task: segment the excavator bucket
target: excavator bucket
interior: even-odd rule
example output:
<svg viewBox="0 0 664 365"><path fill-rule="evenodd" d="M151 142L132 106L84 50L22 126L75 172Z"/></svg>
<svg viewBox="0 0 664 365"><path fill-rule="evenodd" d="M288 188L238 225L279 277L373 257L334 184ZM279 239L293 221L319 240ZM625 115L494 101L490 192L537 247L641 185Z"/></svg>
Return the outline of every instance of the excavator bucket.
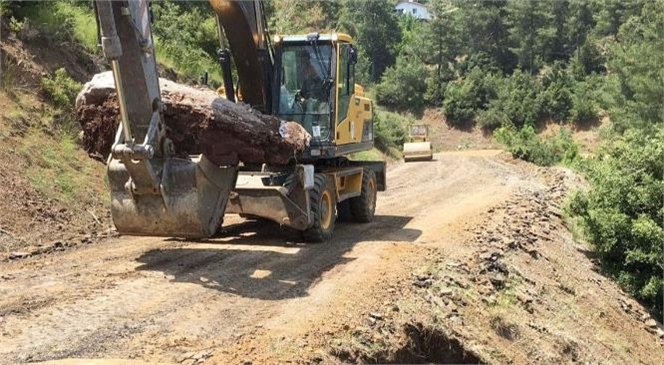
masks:
<svg viewBox="0 0 664 365"><path fill-rule="evenodd" d="M124 163L117 159L112 159L109 164L108 174L111 191L111 211L113 221L119 233L125 235L140 235L174 237L198 239L210 237L216 233L220 226L229 196L230 190L234 188L237 177L237 167L220 168L214 165L201 155L190 159L171 158L167 159L153 159L149 161L154 171L161 179L157 191L137 193L133 190L129 172Z"/></svg>

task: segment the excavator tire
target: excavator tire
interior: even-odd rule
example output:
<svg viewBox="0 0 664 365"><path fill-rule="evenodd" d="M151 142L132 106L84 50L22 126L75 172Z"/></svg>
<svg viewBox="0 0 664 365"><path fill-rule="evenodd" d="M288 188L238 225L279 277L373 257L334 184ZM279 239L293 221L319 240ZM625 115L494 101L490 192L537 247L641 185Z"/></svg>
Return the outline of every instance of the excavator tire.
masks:
<svg viewBox="0 0 664 365"><path fill-rule="evenodd" d="M363 171L361 192L360 196L349 199L351 213L354 221L361 223L368 223L373 220L375 213L377 190L377 184L375 174L372 169L366 168Z"/></svg>
<svg viewBox="0 0 664 365"><path fill-rule="evenodd" d="M334 230L336 217L336 195L333 182L329 180L326 175L320 174L316 174L314 178L314 186L310 191L310 206L313 217L313 225L303 232L303 237L306 241L319 243L330 239Z"/></svg>
<svg viewBox="0 0 664 365"><path fill-rule="evenodd" d="M353 216L350 207L350 199L349 201L348 199L341 202L337 203L337 221L340 222L352 222L353 220Z"/></svg>

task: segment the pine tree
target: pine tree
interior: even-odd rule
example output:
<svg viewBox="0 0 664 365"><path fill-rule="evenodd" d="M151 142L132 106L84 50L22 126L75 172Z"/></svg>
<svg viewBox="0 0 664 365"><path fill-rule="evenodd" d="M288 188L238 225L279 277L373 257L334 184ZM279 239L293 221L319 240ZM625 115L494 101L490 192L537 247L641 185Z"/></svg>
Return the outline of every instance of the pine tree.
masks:
<svg viewBox="0 0 664 365"><path fill-rule="evenodd" d="M375 82L379 81L385 69L395 63L397 51L401 38L401 31L398 25L392 4L383 0L367 0L359 1L347 0L343 3L339 23L339 29L347 32L354 37L356 44L361 52L365 54L364 58L360 57L360 62L366 59L369 63L364 81ZM358 71L362 69L362 65L358 64ZM362 81L363 75L358 75Z"/></svg>

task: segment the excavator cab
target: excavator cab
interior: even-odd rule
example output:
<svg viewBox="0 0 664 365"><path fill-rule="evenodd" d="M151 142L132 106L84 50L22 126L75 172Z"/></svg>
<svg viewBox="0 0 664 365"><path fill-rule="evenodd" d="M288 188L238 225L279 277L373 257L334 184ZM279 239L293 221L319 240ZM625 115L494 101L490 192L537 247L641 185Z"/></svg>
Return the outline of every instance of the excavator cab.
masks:
<svg viewBox="0 0 664 365"><path fill-rule="evenodd" d="M364 97L360 87L355 86L354 71L357 60L357 52L353 46L350 36L338 33L328 34L311 33L306 35L275 37L275 67L273 99L273 113L282 119L300 123L312 136L311 148L305 153L304 159L334 158L351 153L369 149L373 146L373 108L371 100Z"/></svg>

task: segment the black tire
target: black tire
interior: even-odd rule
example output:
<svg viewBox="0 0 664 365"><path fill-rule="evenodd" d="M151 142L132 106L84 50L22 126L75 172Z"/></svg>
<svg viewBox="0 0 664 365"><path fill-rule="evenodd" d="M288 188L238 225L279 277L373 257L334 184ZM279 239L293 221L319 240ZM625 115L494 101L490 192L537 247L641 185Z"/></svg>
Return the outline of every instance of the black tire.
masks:
<svg viewBox="0 0 664 365"><path fill-rule="evenodd" d="M350 202L348 199L341 202L337 203L337 221L342 222L350 222L353 220L353 216L351 212L350 206Z"/></svg>
<svg viewBox="0 0 664 365"><path fill-rule="evenodd" d="M362 223L367 223L372 221L375 215L375 211L377 192L377 184L375 174L370 168L365 168L363 172L361 192L360 196L349 199L351 212L354 221Z"/></svg>
<svg viewBox="0 0 664 365"><path fill-rule="evenodd" d="M314 186L310 191L310 208L313 215L313 225L303 232L303 238L309 242L323 242L331 238L335 226L336 216L336 195L333 183L327 179L327 176L322 174L316 174L314 178Z"/></svg>

